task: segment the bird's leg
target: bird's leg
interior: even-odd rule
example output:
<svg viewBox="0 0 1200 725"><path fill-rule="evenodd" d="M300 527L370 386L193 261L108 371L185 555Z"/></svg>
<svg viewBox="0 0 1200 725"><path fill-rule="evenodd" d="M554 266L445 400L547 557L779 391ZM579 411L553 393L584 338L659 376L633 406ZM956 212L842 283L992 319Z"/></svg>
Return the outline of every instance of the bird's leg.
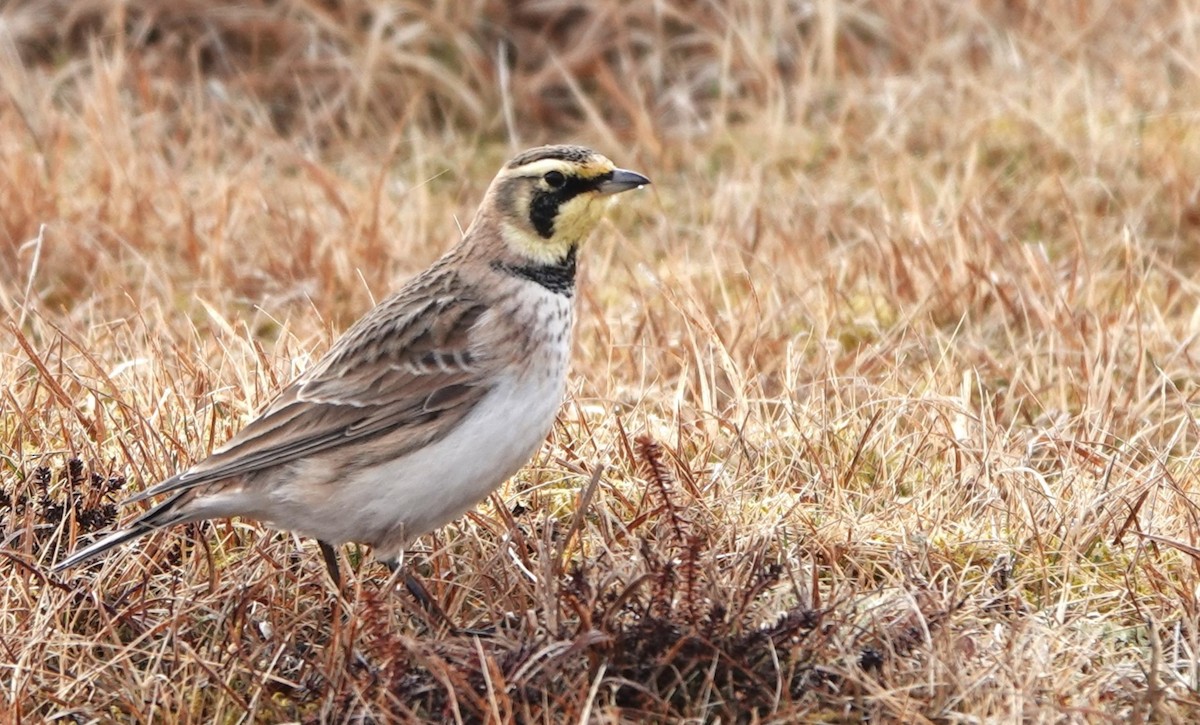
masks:
<svg viewBox="0 0 1200 725"><path fill-rule="evenodd" d="M318 544L323 558L332 581L340 591L342 582L339 563L336 549L330 544L322 540L318 540Z"/></svg>
<svg viewBox="0 0 1200 725"><path fill-rule="evenodd" d="M493 632L484 630L470 629L462 629L456 626L449 616L431 594L421 580L406 567L403 573L404 585L407 590L427 614L448 628L452 636L467 635L486 637L492 636ZM394 576L401 566L399 561L388 559L385 563Z"/></svg>
<svg viewBox="0 0 1200 725"><path fill-rule="evenodd" d="M403 577L405 587L425 612L435 618L441 623L447 626L453 632L457 632L456 628L444 611L432 596L421 580L405 566ZM402 566L399 559L388 559L384 561L392 575L393 581Z"/></svg>

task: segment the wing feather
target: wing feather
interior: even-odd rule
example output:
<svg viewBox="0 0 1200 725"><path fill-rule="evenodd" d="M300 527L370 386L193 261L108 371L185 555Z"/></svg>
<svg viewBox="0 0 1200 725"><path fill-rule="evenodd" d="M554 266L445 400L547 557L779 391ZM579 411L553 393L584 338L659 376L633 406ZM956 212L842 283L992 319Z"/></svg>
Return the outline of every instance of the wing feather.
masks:
<svg viewBox="0 0 1200 725"><path fill-rule="evenodd" d="M470 412L489 390L500 363L481 341L481 331L487 327L490 307L479 301L464 297L461 290L429 299L428 290L410 287L379 305L350 329L312 370L294 381L255 419L212 455L185 472L144 491L136 500L253 473L338 447L350 441L390 434L388 454L396 457L439 438Z"/></svg>

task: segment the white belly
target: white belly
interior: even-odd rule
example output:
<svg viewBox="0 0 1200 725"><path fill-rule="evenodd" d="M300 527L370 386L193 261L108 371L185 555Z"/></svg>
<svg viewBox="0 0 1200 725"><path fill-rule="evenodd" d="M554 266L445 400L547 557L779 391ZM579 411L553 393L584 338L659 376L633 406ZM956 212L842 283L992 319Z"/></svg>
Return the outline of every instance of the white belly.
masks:
<svg viewBox="0 0 1200 725"><path fill-rule="evenodd" d="M351 541L373 544L377 558L394 558L410 540L452 521L471 509L521 468L539 448L551 428L562 399L566 361L558 371L543 370L500 382L455 429L438 441L398 459L360 470L345 480L328 483L329 488L320 505L313 507L309 492L288 491L286 485L277 490L275 510L288 509L288 515L276 517L275 524L333 544ZM302 466L320 465L319 461L305 461Z"/></svg>

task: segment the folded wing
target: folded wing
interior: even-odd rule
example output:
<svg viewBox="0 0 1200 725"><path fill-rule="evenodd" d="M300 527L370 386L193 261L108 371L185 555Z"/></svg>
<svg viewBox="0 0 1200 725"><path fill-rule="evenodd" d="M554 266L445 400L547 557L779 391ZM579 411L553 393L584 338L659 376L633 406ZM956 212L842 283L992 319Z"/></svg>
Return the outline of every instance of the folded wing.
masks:
<svg viewBox="0 0 1200 725"><path fill-rule="evenodd" d="M349 441L389 435L388 456L398 456L437 440L460 422L487 393L499 364L480 341L480 331L487 326L489 307L458 292L432 298L410 294L390 298L353 326L317 365L286 388L264 412L208 458L183 473L162 482L131 500L138 500L257 472L343 445Z"/></svg>

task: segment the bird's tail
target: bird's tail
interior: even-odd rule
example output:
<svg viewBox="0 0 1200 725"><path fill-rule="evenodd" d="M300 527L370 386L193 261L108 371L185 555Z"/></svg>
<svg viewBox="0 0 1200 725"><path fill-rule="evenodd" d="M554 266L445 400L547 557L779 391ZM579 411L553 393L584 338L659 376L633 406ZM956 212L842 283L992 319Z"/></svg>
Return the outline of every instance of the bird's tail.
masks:
<svg viewBox="0 0 1200 725"><path fill-rule="evenodd" d="M160 528L184 521L187 517L177 510L181 498L189 492L183 490L150 510L134 521L126 528L112 533L89 545L53 565L51 571L57 573L76 566L104 553L133 539L140 537Z"/></svg>

